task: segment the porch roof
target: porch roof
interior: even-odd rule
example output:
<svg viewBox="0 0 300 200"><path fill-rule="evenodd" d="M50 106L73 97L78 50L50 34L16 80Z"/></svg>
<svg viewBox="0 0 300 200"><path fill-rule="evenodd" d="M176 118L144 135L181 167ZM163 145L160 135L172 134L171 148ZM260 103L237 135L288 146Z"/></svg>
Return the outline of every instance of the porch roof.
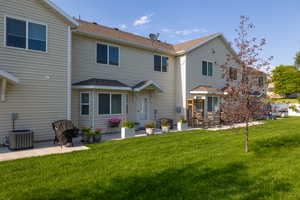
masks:
<svg viewBox="0 0 300 200"><path fill-rule="evenodd" d="M205 95L210 94L219 95L223 95L225 94L223 90L211 87L211 86L200 85L196 87L189 92L192 94L200 94Z"/></svg>
<svg viewBox="0 0 300 200"><path fill-rule="evenodd" d="M2 78L7 80L8 82L16 84L19 83L19 79L15 76L14 75L7 72L3 70L0 70L0 79L2 79Z"/></svg>
<svg viewBox="0 0 300 200"><path fill-rule="evenodd" d="M15 76L14 75L7 72L3 70L0 70L0 81L2 78L2 84L1 82L2 87L0 91L1 91L1 102L5 102L6 100L6 94L7 86L7 82L10 83L15 84L19 83L19 79Z"/></svg>
<svg viewBox="0 0 300 200"><path fill-rule="evenodd" d="M142 81L138 83L134 86L132 87L133 91L138 92L143 90L147 88L152 86L153 88L159 90L157 91L163 92L162 88L156 83L154 81L150 80L144 80L146 81Z"/></svg>
<svg viewBox="0 0 300 200"><path fill-rule="evenodd" d="M92 79L90 79L76 83L73 84L72 88L77 89L99 89L116 90L126 90L131 91L132 89L131 87L117 80L102 79L98 79L94 78Z"/></svg>

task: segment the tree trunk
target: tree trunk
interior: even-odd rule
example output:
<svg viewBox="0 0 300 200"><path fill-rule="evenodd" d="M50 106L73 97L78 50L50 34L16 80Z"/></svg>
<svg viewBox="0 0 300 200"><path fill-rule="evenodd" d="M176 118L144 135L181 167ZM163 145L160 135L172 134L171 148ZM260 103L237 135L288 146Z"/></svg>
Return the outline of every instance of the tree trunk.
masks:
<svg viewBox="0 0 300 200"><path fill-rule="evenodd" d="M249 123L247 120L246 124L245 133L245 151L246 153L249 152Z"/></svg>

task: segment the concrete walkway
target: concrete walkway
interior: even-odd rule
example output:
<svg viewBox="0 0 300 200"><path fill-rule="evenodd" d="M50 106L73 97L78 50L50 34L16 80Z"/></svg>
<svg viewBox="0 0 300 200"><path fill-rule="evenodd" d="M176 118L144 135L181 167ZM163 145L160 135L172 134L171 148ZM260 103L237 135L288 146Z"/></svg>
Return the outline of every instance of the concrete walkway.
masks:
<svg viewBox="0 0 300 200"><path fill-rule="evenodd" d="M185 131L205 130L214 131L226 130L236 128L242 128L246 126L246 124L244 123L239 123L229 126L229 125L218 127L209 128L205 129L201 128L190 128ZM103 141L122 140L121 135L121 133L109 133L111 134L106 134L102 136L102 141ZM140 130L142 131L137 131L135 137L142 137L147 136L144 130ZM264 124L264 122L262 121L254 121L256 122L251 122L250 121L249 126L252 126ZM155 134L163 134L161 131L161 129L156 129ZM170 133L180 132L178 130L174 129L173 129L169 131L171 132Z"/></svg>
<svg viewBox="0 0 300 200"><path fill-rule="evenodd" d="M25 158L42 156L56 154L60 154L72 152L77 151L88 150L89 148L79 143L78 142L74 144L74 147L61 147L56 145L54 146L52 140L51 142L47 142L37 143L34 144L34 149L31 149L19 151L12 151L5 147L1 148L0 149L0 162L3 161L13 160Z"/></svg>
<svg viewBox="0 0 300 200"><path fill-rule="evenodd" d="M34 148L34 149L25 150L19 151L11 151L7 148L0 148L0 162L3 161L13 160L31 157L35 157L48 155L55 154L60 154L72 152L77 151L88 150L89 148L83 145L80 141L81 137L74 139L74 147L65 147L55 146L54 147L53 142L35 143ZM240 128L245 127L246 123L239 123L241 124L236 124L232 126L224 126L213 128L204 129L200 128L191 128L185 131L204 130L208 130L212 131L225 130L235 128ZM102 137L102 141L105 141L122 140L121 135L121 133L113 133L109 134L104 134ZM142 131L137 131L135 137L143 137L147 136L144 130L140 130ZM248 125L251 126L263 124L263 122L252 122ZM161 130L157 128L156 133L157 134L162 134ZM174 133L179 131L176 130L172 130L169 132L175 132Z"/></svg>

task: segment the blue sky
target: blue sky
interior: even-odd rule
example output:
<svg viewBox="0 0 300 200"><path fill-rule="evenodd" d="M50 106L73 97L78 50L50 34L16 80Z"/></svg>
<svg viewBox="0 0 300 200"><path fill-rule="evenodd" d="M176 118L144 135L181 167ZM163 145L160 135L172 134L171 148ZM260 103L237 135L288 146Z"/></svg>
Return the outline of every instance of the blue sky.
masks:
<svg viewBox="0 0 300 200"><path fill-rule="evenodd" d="M229 41L232 41L235 37L234 29L238 26L240 15L245 15L250 17L251 21L255 24L256 28L252 35L261 38L266 38L268 43L265 47L264 56L274 56L272 63L273 66L284 64L293 64L295 52L300 51L300 0L253 0L249 1L235 0L187 0L185 1L173 0L82 0L51 0L65 11L72 16L78 17L80 15L83 20L94 21L104 25L121 28L122 30L146 36L151 32L155 33L161 32L160 40L169 42L173 44L203 36L211 33L222 32Z"/></svg>

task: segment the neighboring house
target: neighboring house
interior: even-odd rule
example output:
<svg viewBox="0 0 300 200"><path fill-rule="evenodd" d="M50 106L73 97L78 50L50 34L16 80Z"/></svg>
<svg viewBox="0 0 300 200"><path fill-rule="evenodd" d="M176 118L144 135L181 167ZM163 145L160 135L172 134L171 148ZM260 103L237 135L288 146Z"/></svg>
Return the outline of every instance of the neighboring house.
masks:
<svg viewBox="0 0 300 200"><path fill-rule="evenodd" d="M169 118L174 120L189 116L189 101L195 99L202 99L197 107L205 118L209 112L219 112L219 105L226 82L222 77L222 71L220 67L226 60L226 55L235 53L222 34L214 34L176 45L172 45L156 40L139 36L116 29L81 20L74 20L49 1L45 0L0 0L0 39L0 71L2 101L0 105L0 136L6 135L12 128L11 113L18 113L20 119L16 121L16 129L31 129L35 132L36 140L44 140L52 138L51 122L60 119L72 119L79 128L89 126L95 128L103 128L105 132L112 131L108 126L108 119L115 118L126 119L138 122L142 126L150 120L157 120L161 118Z"/></svg>

